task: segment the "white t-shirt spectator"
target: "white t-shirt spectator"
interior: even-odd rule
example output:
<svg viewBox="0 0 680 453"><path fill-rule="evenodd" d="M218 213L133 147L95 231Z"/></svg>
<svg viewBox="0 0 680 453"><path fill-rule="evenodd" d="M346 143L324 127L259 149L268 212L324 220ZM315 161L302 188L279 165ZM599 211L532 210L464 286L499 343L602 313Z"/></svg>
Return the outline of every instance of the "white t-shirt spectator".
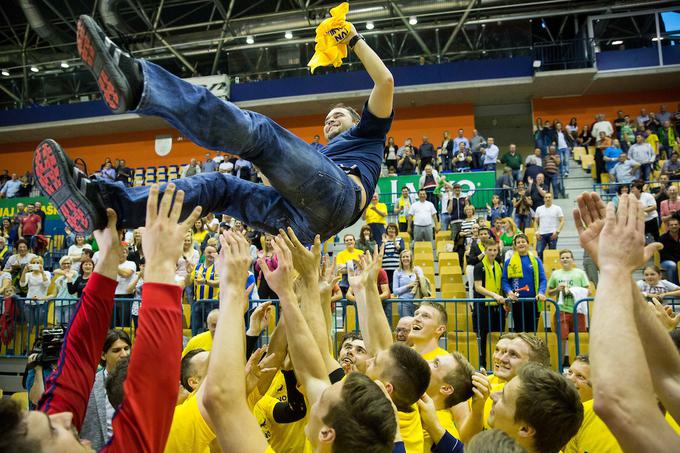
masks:
<svg viewBox="0 0 680 453"><path fill-rule="evenodd" d="M560 219L564 217L562 209L558 206L553 204L549 208L544 205L537 208L535 216L539 223L537 232L541 235L551 234L556 232L560 223Z"/></svg>
<svg viewBox="0 0 680 453"><path fill-rule="evenodd" d="M51 282L51 274L47 271L43 271L43 273L35 275L33 272L27 271L25 278L25 285L21 285L28 288L26 298L29 299L40 297L44 297Z"/></svg>
<svg viewBox="0 0 680 453"><path fill-rule="evenodd" d="M680 289L680 286L676 285L668 280L659 280L656 285L652 286L643 280L637 281L637 285L641 292L648 294L661 294Z"/></svg>
<svg viewBox="0 0 680 453"><path fill-rule="evenodd" d="M568 148L567 142L566 141L564 132L560 131L558 132L557 133L557 145L558 149L561 149Z"/></svg>
<svg viewBox="0 0 680 453"><path fill-rule="evenodd" d="M651 206L657 207L656 200L652 194L643 191L640 195L640 201L644 207L642 208L647 208ZM654 209L647 213L646 212L645 222L654 219L658 217L658 213L657 209Z"/></svg>
<svg viewBox="0 0 680 453"><path fill-rule="evenodd" d="M612 126L609 121L603 120L604 121L599 121L594 124L592 130L591 135L598 140L600 131L604 131L607 137L611 137L614 131Z"/></svg>
<svg viewBox="0 0 680 453"><path fill-rule="evenodd" d="M4 286L8 284L4 281L7 280L10 282L11 285L12 279L11 273L2 271L1 273L0 271L0 288L6 287Z"/></svg>
<svg viewBox="0 0 680 453"><path fill-rule="evenodd" d="M409 211L409 215L413 217L413 224L417 226L422 226L424 227L433 225L433 220L432 216L436 214L436 210L433 204L429 201L421 202L419 200L413 203Z"/></svg>
<svg viewBox="0 0 680 453"><path fill-rule="evenodd" d="M499 152L499 148L494 144L490 144L492 145L489 145L485 152L484 156L484 160L483 164L486 165L492 164L496 164Z"/></svg>
<svg viewBox="0 0 680 453"><path fill-rule="evenodd" d="M14 265L18 265L23 266L29 263L32 259L37 256L31 253L27 253L24 257L20 257L20 255L16 254L10 256L5 265L4 271L10 271Z"/></svg>
<svg viewBox="0 0 680 453"><path fill-rule="evenodd" d="M650 164L654 162L656 157L654 151L649 143L644 142L640 144L635 143L629 147L628 156L630 158L641 164Z"/></svg>
<svg viewBox="0 0 680 453"><path fill-rule="evenodd" d="M88 249L92 250L91 244L84 244L81 246L74 244L69 247L68 251L68 255L73 258L77 258L79 259L82 255L82 249ZM72 267L76 272L80 272L80 261L73 261Z"/></svg>
<svg viewBox="0 0 680 453"><path fill-rule="evenodd" d="M117 280L118 284L115 291L116 295L128 294L127 289L130 284L134 278L136 270L136 264L132 261L126 261L118 266L120 267L131 270L131 276L126 278L119 275L117 275Z"/></svg>

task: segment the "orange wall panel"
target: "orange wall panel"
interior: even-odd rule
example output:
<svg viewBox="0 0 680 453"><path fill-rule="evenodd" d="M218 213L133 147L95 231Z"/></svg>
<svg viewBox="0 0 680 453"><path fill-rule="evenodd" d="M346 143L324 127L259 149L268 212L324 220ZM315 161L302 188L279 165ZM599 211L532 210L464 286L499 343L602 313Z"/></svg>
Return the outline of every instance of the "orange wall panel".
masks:
<svg viewBox="0 0 680 453"><path fill-rule="evenodd" d="M661 104L666 104L668 112L677 112L680 101L680 90L666 90L662 91L649 91L614 93L586 96L536 99L532 99L534 122L539 118L552 121L558 119L566 125L572 117L576 117L580 128L585 124L592 125L596 114L601 113L605 114L607 119L611 121L615 119L619 110L629 115L634 119L640 114L640 109L645 107L649 111L658 112Z"/></svg>
<svg viewBox="0 0 680 453"><path fill-rule="evenodd" d="M89 171L92 172L99 167L106 157L114 159L125 159L129 167L135 167L186 163L192 158L203 158L206 151L181 136L178 131L171 129L93 136L77 138L60 139L59 142L72 158L81 158L87 162ZM449 130L453 136L456 130L462 127L469 137L474 126L474 108L472 104L444 105L398 109L389 135L394 137L397 144L401 144L408 137L412 137L415 145L420 145L423 134L429 136L431 142L436 145L440 144L443 130ZM35 142L0 145L0 170L6 168L13 172L23 172L31 168L31 160L33 149L43 137L37 137ZM276 121L307 142L311 142L315 134L322 135L325 115L307 115L281 118ZM158 156L154 149L155 136L164 134L173 136L172 151L165 157Z"/></svg>

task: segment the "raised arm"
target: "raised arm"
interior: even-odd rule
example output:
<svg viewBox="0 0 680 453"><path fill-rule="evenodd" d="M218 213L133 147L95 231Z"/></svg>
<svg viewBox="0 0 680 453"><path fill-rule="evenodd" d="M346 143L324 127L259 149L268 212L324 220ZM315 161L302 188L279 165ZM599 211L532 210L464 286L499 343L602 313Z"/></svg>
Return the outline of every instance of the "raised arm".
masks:
<svg viewBox="0 0 680 453"><path fill-rule="evenodd" d="M376 283L378 273L381 267L382 259L382 253L376 248L373 255L366 253L361 256L359 265L355 269L354 275L349 276L349 282L355 294L360 327L367 351L374 357L379 351L387 349L393 344L393 339L391 329L383 310Z"/></svg>
<svg viewBox="0 0 680 453"><path fill-rule="evenodd" d="M273 272L260 260L264 276L271 289L279 295L282 315L285 323L288 345L288 351L298 378L304 387L310 404L314 404L320 397L322 392L330 385L323 357L315 341L314 337L301 312L293 288L293 256L281 236L274 237L273 247L278 260L278 267Z"/></svg>
<svg viewBox="0 0 680 453"><path fill-rule="evenodd" d="M392 74L375 52L362 38L354 46L353 51L362 63L374 83L368 102L368 107L371 113L377 117L382 118L388 118L392 114L393 102L394 80ZM357 30L352 25L350 33L345 41L349 43L353 37L357 36Z"/></svg>
<svg viewBox="0 0 680 453"><path fill-rule="evenodd" d="M224 451L263 452L267 447L266 440L259 427L256 419L250 411L246 400L244 316L248 301L244 288L251 262L248 242L244 237L236 233L228 232L219 237L222 247L218 260L223 272L220 272L220 310L205 382L204 404L214 427L220 447Z"/></svg>
<svg viewBox="0 0 680 453"><path fill-rule="evenodd" d="M644 230L644 212L638 201L625 194L621 197L617 213L611 203L603 210L604 205L596 194L582 194L578 200L579 209L575 210L574 217L582 246L598 264L601 272L591 325L591 340L592 376L595 411L606 423L625 451L668 451L680 448L680 440L666 422L656 403L651 374L646 362L644 349L636 326L634 300L630 280L633 271L645 263Z"/></svg>

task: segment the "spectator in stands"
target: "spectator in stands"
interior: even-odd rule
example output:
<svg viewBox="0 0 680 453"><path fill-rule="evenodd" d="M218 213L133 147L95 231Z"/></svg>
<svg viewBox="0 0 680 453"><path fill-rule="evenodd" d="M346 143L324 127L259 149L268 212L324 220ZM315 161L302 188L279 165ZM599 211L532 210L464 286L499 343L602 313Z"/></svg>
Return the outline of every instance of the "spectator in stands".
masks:
<svg viewBox="0 0 680 453"><path fill-rule="evenodd" d="M611 182L615 180L615 175L613 174L613 170L616 165L619 161L619 157L623 151L621 149L619 140L612 140L612 145L606 148L603 152L603 160L605 164L606 171L609 173Z"/></svg>
<svg viewBox="0 0 680 453"><path fill-rule="evenodd" d="M276 299L279 297L271 289L266 281L261 267L260 260L264 262L271 271L276 270L278 263L272 244L273 240L273 236L269 234L265 234L264 246L263 249L258 251L257 254L258 259L254 262L254 272L256 279L259 294L262 299Z"/></svg>
<svg viewBox="0 0 680 453"><path fill-rule="evenodd" d="M398 313L400 318L406 316L413 316L415 311L415 306L413 302L408 300L414 298L418 286L424 287L425 283L425 277L421 268L413 265L411 252L408 250L402 250L399 257L399 268L394 272L392 286L394 295L400 300L398 303Z"/></svg>
<svg viewBox="0 0 680 453"><path fill-rule="evenodd" d="M491 427L502 430L528 451L542 453L557 453L577 432L583 420L583 407L576 389L561 375L543 366L531 363L521 368L517 376L506 385L502 392L492 393L493 409L488 421Z"/></svg>
<svg viewBox="0 0 680 453"><path fill-rule="evenodd" d="M394 209L395 213L398 217L399 229L400 232L410 232L410 225L408 219L408 214L410 210L411 206L411 202L410 195L408 187L404 186L401 189L401 195Z"/></svg>
<svg viewBox="0 0 680 453"><path fill-rule="evenodd" d="M565 127L565 128L567 132L571 136L573 140L576 140L578 135L579 130L578 126L577 119L576 117L572 117L569 122Z"/></svg>
<svg viewBox="0 0 680 453"><path fill-rule="evenodd" d="M564 132L561 122L556 122L555 127L556 144L560 159L560 176L568 176L569 174L568 168L570 152L574 145L573 139L569 131Z"/></svg>
<svg viewBox="0 0 680 453"><path fill-rule="evenodd" d="M454 166L456 171L461 172L470 171L471 168L476 168L474 158L469 148L465 148L465 142L460 141L457 148L454 153ZM479 155L481 156L481 152Z"/></svg>
<svg viewBox="0 0 680 453"><path fill-rule="evenodd" d="M657 159L661 158L659 147L659 140L658 136L655 132L648 128L644 128L639 132L644 134L645 142L649 144L652 148Z"/></svg>
<svg viewBox="0 0 680 453"><path fill-rule="evenodd" d="M47 298L47 292L51 278L51 274L44 270L43 258L39 256L34 256L28 265L24 266L19 283L22 288L27 288L26 298L23 310L24 318L28 323L29 335L34 327L36 337L40 335L40 328L46 326L48 306L46 302Z"/></svg>
<svg viewBox="0 0 680 453"><path fill-rule="evenodd" d="M202 249L201 246L205 239L208 234L208 231L206 227L203 219L198 219L192 228L194 245L196 247L200 250Z"/></svg>
<svg viewBox="0 0 680 453"><path fill-rule="evenodd" d="M647 111L645 108L641 108L640 113L640 115L636 117L636 121L639 129L643 129L644 130L646 124L649 120L649 114L648 116Z"/></svg>
<svg viewBox="0 0 680 453"><path fill-rule="evenodd" d="M206 315L206 324L207 330L201 333L195 334L188 342L182 352L182 357L184 357L190 352L197 349L201 349L205 351L211 351L212 349L215 332L219 316L219 309L213 309Z"/></svg>
<svg viewBox="0 0 680 453"><path fill-rule="evenodd" d="M541 155L542 153L541 148L537 147L535 148L534 149L533 154L529 154L525 160L525 165L528 169L529 166L535 166L542 167L542 159Z"/></svg>
<svg viewBox="0 0 680 453"><path fill-rule="evenodd" d="M205 173L217 171L218 167L218 165L211 157L210 153L206 153L205 156L205 160L200 171Z"/></svg>
<svg viewBox="0 0 680 453"><path fill-rule="evenodd" d="M637 280L637 285L643 297L650 299L654 298L661 302L665 298L672 298L680 296L680 286L665 279L661 279L661 269L656 266L647 266L644 270L644 280Z"/></svg>
<svg viewBox="0 0 680 453"><path fill-rule="evenodd" d="M363 225L360 230L359 238L356 242L356 248L366 253L372 253L374 250L376 245L376 241L373 236L371 228L367 225Z"/></svg>
<svg viewBox="0 0 680 453"><path fill-rule="evenodd" d="M493 137L488 137L487 142L487 146L481 148L481 153L483 156L482 166L483 170L496 172L496 166L499 154L499 148L495 145Z"/></svg>
<svg viewBox="0 0 680 453"><path fill-rule="evenodd" d="M111 162L109 161L105 162L103 167L100 172L101 178L106 181L111 182L115 181L116 179L116 171L113 167Z"/></svg>
<svg viewBox="0 0 680 453"><path fill-rule="evenodd" d="M487 143L484 137L480 135L477 129L473 129L473 135L470 141L469 149L471 150L473 158L473 168L481 168L481 164L480 160L481 154L482 149L486 146Z"/></svg>
<svg viewBox="0 0 680 453"><path fill-rule="evenodd" d="M190 281L192 281L194 286L194 301L191 312L191 324L192 334L196 335L203 326L209 310L205 308L209 305L201 301L216 299L219 292L219 282L218 273L215 264L215 258L217 254L216 248L212 246L206 246L203 254L204 262L198 265L190 275Z"/></svg>
<svg viewBox="0 0 680 453"><path fill-rule="evenodd" d="M16 232L13 232L11 220L7 217L3 217L1 222L0 229L0 235L5 239L8 246L11 247L16 239L11 236L16 236Z"/></svg>
<svg viewBox="0 0 680 453"><path fill-rule="evenodd" d="M132 178L134 172L132 168L127 167L125 159L121 159L118 164L116 168L116 181L120 181L126 186L131 186Z"/></svg>
<svg viewBox="0 0 680 453"><path fill-rule="evenodd" d="M672 120L671 119L671 113L667 110L667 106L665 105L660 105L660 109L658 113L656 115L657 119L663 124L664 122Z"/></svg>
<svg viewBox="0 0 680 453"><path fill-rule="evenodd" d="M575 330L574 314L575 302L588 296L589 281L587 276L583 270L577 268L574 261L572 250L565 249L560 251L560 262L561 268L553 270L548 281L548 286L547 295L552 297L557 303L560 309L559 319L560 327L560 335L562 342L562 353L568 366L566 343L569 332L586 332L586 316L584 312L579 311L577 315L576 326Z"/></svg>
<svg viewBox="0 0 680 453"><path fill-rule="evenodd" d="M5 169L4 169L2 173L1 175L0 173L0 186L1 188L5 183L11 179L11 177L9 173L9 170Z"/></svg>
<svg viewBox="0 0 680 453"><path fill-rule="evenodd" d="M501 203L501 199L499 195L493 194L491 201L491 205L487 204L487 220L493 225L495 225L496 221L501 218L507 217L508 211L505 205Z"/></svg>
<svg viewBox="0 0 680 453"><path fill-rule="evenodd" d="M649 119L646 125L646 127L650 129L653 133L658 134L659 130L662 126L662 124L658 119L655 112L649 112Z"/></svg>
<svg viewBox="0 0 680 453"><path fill-rule="evenodd" d="M356 248L356 240L353 234L346 234L343 238L345 249L339 252L336 258L336 265L338 268L338 272L342 274L342 279L340 283L340 287L344 297L349 287L348 275L354 270L354 262L359 260L359 257L364 254L364 251Z"/></svg>
<svg viewBox="0 0 680 453"><path fill-rule="evenodd" d="M68 248L67 255L70 257L73 264L73 268L76 272L80 272L80 267L83 256L82 251L87 248L92 249L91 245L85 242L85 236L81 234L77 234L75 237L75 243Z"/></svg>
<svg viewBox="0 0 680 453"><path fill-rule="evenodd" d="M463 220L466 218L465 209L469 202L467 198L461 195L461 188L460 184L454 183L452 189L452 195L449 196L447 206L452 234L452 238L455 238L460 231Z"/></svg>
<svg viewBox="0 0 680 453"><path fill-rule="evenodd" d="M672 216L667 222L667 226L668 230L662 235L659 240L663 246L659 253L660 253L660 263L666 274L667 279L674 283L678 284L677 264L680 259L680 219Z"/></svg>
<svg viewBox="0 0 680 453"><path fill-rule="evenodd" d="M417 162L415 157L413 154L412 147L408 147L403 149L403 155L399 160L397 164L397 171L398 175L409 175L414 174L417 166Z"/></svg>
<svg viewBox="0 0 680 453"><path fill-rule="evenodd" d="M629 157L640 164L639 177L644 181L649 181L652 173L652 167L656 158L654 151L649 143L646 143L642 134L636 134L636 143L629 147L628 152Z"/></svg>
<svg viewBox="0 0 680 453"><path fill-rule="evenodd" d="M384 152L384 156L385 164L387 168L392 167L397 167L398 159L397 152L398 148L395 143L393 137L389 137Z"/></svg>
<svg viewBox="0 0 680 453"><path fill-rule="evenodd" d="M76 294L77 298L80 299L83 291L87 284L91 276L94 269L94 262L89 258L83 259L80 263L80 273L76 279L73 283L67 283L68 292L72 294Z"/></svg>
<svg viewBox="0 0 680 453"><path fill-rule="evenodd" d="M605 131L600 131L595 146L595 152L594 156L596 176L596 182L601 184L601 174L605 171L604 150L612 146L613 140L611 137L607 136Z"/></svg>
<svg viewBox="0 0 680 453"><path fill-rule="evenodd" d="M614 167L611 173L617 183L624 184L631 184L636 178L637 168L641 165L637 162L628 158L627 154L622 151L619 155L617 164Z"/></svg>
<svg viewBox="0 0 680 453"><path fill-rule="evenodd" d="M500 162L508 167L512 170L512 177L515 182L519 181L523 165L521 155L517 153L515 144L510 144L509 147L508 152L502 155Z"/></svg>
<svg viewBox="0 0 680 453"><path fill-rule="evenodd" d="M535 219L535 225L537 237L537 251L540 258L543 259L543 251L547 248L552 250L556 249L558 237L565 223L564 216L561 207L553 204L553 195L547 192L544 197L545 204L536 208Z"/></svg>
<svg viewBox="0 0 680 453"><path fill-rule="evenodd" d="M555 146L552 145L548 147L548 153L543 160L543 173L548 187L552 187L552 193L554 198L558 198L559 192L559 182L560 176L559 172L561 165L561 159L559 154L558 156Z"/></svg>
<svg viewBox="0 0 680 453"><path fill-rule="evenodd" d="M540 131L539 136L539 141L537 146L541 148L541 156L544 157L547 155L548 147L554 143L556 143L556 139L555 130L551 122L546 120L543 125L543 127Z"/></svg>
<svg viewBox="0 0 680 453"><path fill-rule="evenodd" d="M500 235L499 240L503 247L499 253L499 257L501 252L506 249L512 250L514 238L517 234L522 234L522 232L515 223L512 218L508 217L502 219L502 232Z"/></svg>
<svg viewBox="0 0 680 453"><path fill-rule="evenodd" d="M64 231L64 237L63 248L68 250L69 249L71 245L75 244L75 234L72 230L71 228L66 225L65 224Z"/></svg>
<svg viewBox="0 0 680 453"><path fill-rule="evenodd" d="M438 203L441 209L440 215L441 231L448 231L450 226L451 221L451 217L448 211L449 200L453 197L453 184L446 181L445 175L440 176L440 183L441 187L439 189L438 196L439 198Z"/></svg>
<svg viewBox="0 0 680 453"><path fill-rule="evenodd" d="M436 152L433 145L429 142L429 138L426 136L422 137L423 142L419 148L420 154L420 161L419 168L421 172L425 169L427 165L431 165L435 164Z"/></svg>
<svg viewBox="0 0 680 453"><path fill-rule="evenodd" d="M251 180L251 176L253 172L253 164L249 161L245 159L239 157L234 164L235 177L246 180Z"/></svg>
<svg viewBox="0 0 680 453"><path fill-rule="evenodd" d="M119 360L129 356L131 352L131 340L127 333L122 330L112 329L107 332L100 363L102 369L95 374L94 383L91 390L84 420L79 434L81 438L89 440L96 452L104 448L113 433L112 420L116 408L111 403L106 391L105 384L107 378L114 370Z"/></svg>
<svg viewBox="0 0 680 453"><path fill-rule="evenodd" d="M659 239L659 218L656 201L653 195L643 189L645 186L644 181L638 179L634 181L631 187L631 194L640 201L646 214L645 221L645 234L650 234L657 243Z"/></svg>
<svg viewBox="0 0 680 453"><path fill-rule="evenodd" d="M0 234L0 273L4 268L5 264L11 255L9 247L7 241L6 237Z"/></svg>
<svg viewBox="0 0 680 453"><path fill-rule="evenodd" d="M605 119L605 115L600 113L595 116L595 122L592 128L591 135L596 139L600 139L602 131L606 137L612 137L614 133L614 130L611 123Z"/></svg>
<svg viewBox="0 0 680 453"><path fill-rule="evenodd" d="M372 238L379 247L382 243L382 239L385 232L385 228L387 224L387 219L388 212L386 204L379 201L379 195L376 191L373 195L369 204L365 211L363 212L362 217L366 222L366 223L369 228ZM363 240L364 236L362 233L361 237Z"/></svg>
<svg viewBox="0 0 680 453"><path fill-rule="evenodd" d="M40 399L44 392L47 380L49 379L56 369L57 363L43 364L39 362L36 364L36 360L40 354L38 353L33 353L29 355L27 362L27 370L25 376L24 386L28 392L28 406L29 410L35 410Z"/></svg>
<svg viewBox="0 0 680 453"><path fill-rule="evenodd" d="M532 225L532 212L533 200L531 196L527 194L524 181L519 181L517 184L517 190L513 196L512 203L514 210L515 222L521 231ZM505 245L511 245L510 243Z"/></svg>
<svg viewBox="0 0 680 453"><path fill-rule="evenodd" d="M425 190L427 194L427 200L431 202L439 212L437 196L435 194L435 190L442 185L441 178L437 170L433 169L433 166L428 164L424 168L419 180L419 190Z"/></svg>
<svg viewBox="0 0 680 453"><path fill-rule="evenodd" d="M221 162L218 167L218 171L223 174L233 174L234 165L230 162Z"/></svg>
<svg viewBox="0 0 680 453"><path fill-rule="evenodd" d="M44 230L46 215L42 208L42 204L39 200L34 203L34 210L35 214L39 216L41 220L40 219L43 232Z"/></svg>
<svg viewBox="0 0 680 453"><path fill-rule="evenodd" d="M512 212L512 202L511 204L512 193L517 181L513 177L512 169L509 167L504 167L502 176L499 177L496 182L496 193L499 193L501 197L502 203L506 208L510 212Z"/></svg>
<svg viewBox="0 0 680 453"><path fill-rule="evenodd" d="M59 261L60 268L53 271L53 275L47 295L47 299L56 299L54 302L54 325L67 325L73 316L77 299L74 294L69 291L68 286L69 283L74 283L79 274L73 268L72 264L73 262L70 256L67 255L62 257Z"/></svg>
<svg viewBox="0 0 680 453"><path fill-rule="evenodd" d="M678 211L680 211L680 200L678 196L678 189L675 185L670 185L667 190L668 199L664 200L660 202L660 213L661 219L667 228L669 219L674 217L678 217ZM656 199L658 205L658 198L655 197L655 201Z"/></svg>
<svg viewBox="0 0 680 453"><path fill-rule="evenodd" d="M20 238L16 243L15 250L16 253L10 256L7 260L5 264L4 270L10 272L14 281L18 282L21 274L23 276L23 269L37 256L29 252L28 242Z"/></svg>
<svg viewBox="0 0 680 453"><path fill-rule="evenodd" d="M448 171L452 169L451 163L452 161L454 147L454 143L453 139L449 135L449 130L443 132L442 144L439 150L439 153L441 161L441 169L444 171Z"/></svg>
<svg viewBox="0 0 680 453"><path fill-rule="evenodd" d="M130 327L131 323L130 312L130 300L134 294L129 288L137 270L137 266L134 262L127 259L127 254L125 248L121 245L123 248L120 258L118 269L117 281L118 283L115 290L115 295L116 299L114 309L113 326Z"/></svg>
<svg viewBox="0 0 680 453"><path fill-rule="evenodd" d="M679 156L678 152L671 152L671 158L665 162L662 168L662 174L668 176L672 181L676 181L680 180L680 163Z"/></svg>
<svg viewBox="0 0 680 453"><path fill-rule="evenodd" d="M392 291L393 274L399 268L399 258L401 251L405 249L404 240L398 236L398 228L396 224L391 223L387 225L385 237L383 239L384 252L382 266L387 274L390 291Z"/></svg>
<svg viewBox="0 0 680 453"><path fill-rule="evenodd" d="M624 144L624 148L627 152L635 140L635 133L632 125L630 122L630 117L626 114L624 118L625 121L622 125L620 134L622 143Z"/></svg>
<svg viewBox="0 0 680 453"><path fill-rule="evenodd" d="M671 124L670 120L661 121L662 127L658 131L658 135L660 147L659 148L661 154L666 156L677 150L677 141L676 132L674 128Z"/></svg>
<svg viewBox="0 0 680 453"><path fill-rule="evenodd" d="M464 148L467 150L471 150L471 146L470 142L464 135L464 131L462 128L457 131L457 136L454 138L453 143L453 149L456 153L460 148L460 143L464 143ZM477 130L473 130L474 133Z"/></svg>
<svg viewBox="0 0 680 453"><path fill-rule="evenodd" d="M472 321L474 330L480 340L480 367L486 368L486 353L487 333L492 332L503 332L505 327L506 305L501 286L502 274L502 265L498 263L497 259L500 253L499 245L492 239L487 239L484 243L483 257L474 267L473 273L474 289L474 299L494 299L490 302L480 302L473 305Z"/></svg>
<svg viewBox="0 0 680 453"><path fill-rule="evenodd" d="M468 298L472 299L474 292L474 266L480 262L485 257L485 244L491 237L491 233L489 228L475 225L472 231L471 238L466 247L466 263L467 263L465 276L468 283Z"/></svg>
<svg viewBox="0 0 680 453"><path fill-rule="evenodd" d="M546 194L548 194L550 189L548 185L545 181L545 177L541 171L540 173L536 174L536 180L534 181L532 177L529 177L527 181L528 183L528 193L532 200L532 208L535 212L536 209L544 204L544 198Z"/></svg>
<svg viewBox="0 0 680 453"><path fill-rule="evenodd" d="M545 302L546 298L545 294L547 283L542 261L529 253L529 244L527 236L523 234L516 234L513 241L514 252L510 258L506 260L503 270L502 288L508 298L513 300L511 308L515 325L514 330L518 332L535 332L537 328L537 306L534 300L519 301L518 299L535 299L540 302Z"/></svg>
<svg viewBox="0 0 680 453"><path fill-rule="evenodd" d="M406 316L400 318L395 328L394 339L395 337L395 343L400 343L410 347L413 346L409 339L409 335L411 331L414 318L410 316Z"/></svg>
<svg viewBox="0 0 680 453"><path fill-rule="evenodd" d="M0 198L11 198L16 197L19 190L21 186L21 182L18 178L17 173L12 173L10 180L6 181L0 190Z"/></svg>
<svg viewBox="0 0 680 453"><path fill-rule="evenodd" d="M586 149L587 153L590 145L592 147L595 142L595 138L591 134L590 126L588 124L584 124L581 132L578 137L578 144Z"/></svg>
<svg viewBox="0 0 680 453"><path fill-rule="evenodd" d="M189 164L183 167L180 173L181 178L193 176L201 173L200 163L194 158L192 158Z"/></svg>
<svg viewBox="0 0 680 453"><path fill-rule="evenodd" d="M461 223L460 230L461 235L466 238L466 242L469 242L469 238L472 237L473 228L478 225L477 219L475 216L476 211L474 205L465 205L464 211L465 217Z"/></svg>
<svg viewBox="0 0 680 453"><path fill-rule="evenodd" d="M437 216L437 212L433 204L427 200L427 194L425 190L418 190L418 201L414 202L411 207L408 214L413 227L412 228L414 241L431 241L434 239L433 230L434 227L435 233L439 231L439 222Z"/></svg>
<svg viewBox="0 0 680 453"><path fill-rule="evenodd" d="M390 285L388 281L388 276L385 270L381 268L379 269L376 283L377 285L379 296L384 311L389 324L392 325L392 306ZM346 298L349 302L356 303L356 298L351 287L347 291ZM372 252L366 252L371 254Z"/></svg>
<svg viewBox="0 0 680 453"><path fill-rule="evenodd" d="M34 206L32 203L28 203L26 207L26 215L21 218L21 222L19 226L18 234L20 239L25 239L31 248L35 248L35 236L41 234L43 226L41 222L41 217L35 213Z"/></svg>

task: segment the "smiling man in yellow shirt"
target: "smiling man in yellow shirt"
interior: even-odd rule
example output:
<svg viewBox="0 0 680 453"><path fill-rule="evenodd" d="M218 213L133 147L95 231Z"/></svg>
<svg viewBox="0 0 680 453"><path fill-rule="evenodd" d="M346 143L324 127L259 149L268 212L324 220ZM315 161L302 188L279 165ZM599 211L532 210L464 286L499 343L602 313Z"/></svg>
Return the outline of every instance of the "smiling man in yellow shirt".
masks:
<svg viewBox="0 0 680 453"><path fill-rule="evenodd" d="M425 360L430 361L439 356L447 355L450 353L439 346L439 340L441 336L446 334L447 326L447 315L446 310L442 304L434 302L422 302L418 307L414 314L414 318L411 325L411 331L408 337L409 343L413 344L413 347Z"/></svg>
<svg viewBox="0 0 680 453"><path fill-rule="evenodd" d="M376 191L373 195L370 203L364 212L363 217L369 227L370 227L372 236L378 246L382 245L382 240L386 230L388 210L386 204L379 202L379 195Z"/></svg>

